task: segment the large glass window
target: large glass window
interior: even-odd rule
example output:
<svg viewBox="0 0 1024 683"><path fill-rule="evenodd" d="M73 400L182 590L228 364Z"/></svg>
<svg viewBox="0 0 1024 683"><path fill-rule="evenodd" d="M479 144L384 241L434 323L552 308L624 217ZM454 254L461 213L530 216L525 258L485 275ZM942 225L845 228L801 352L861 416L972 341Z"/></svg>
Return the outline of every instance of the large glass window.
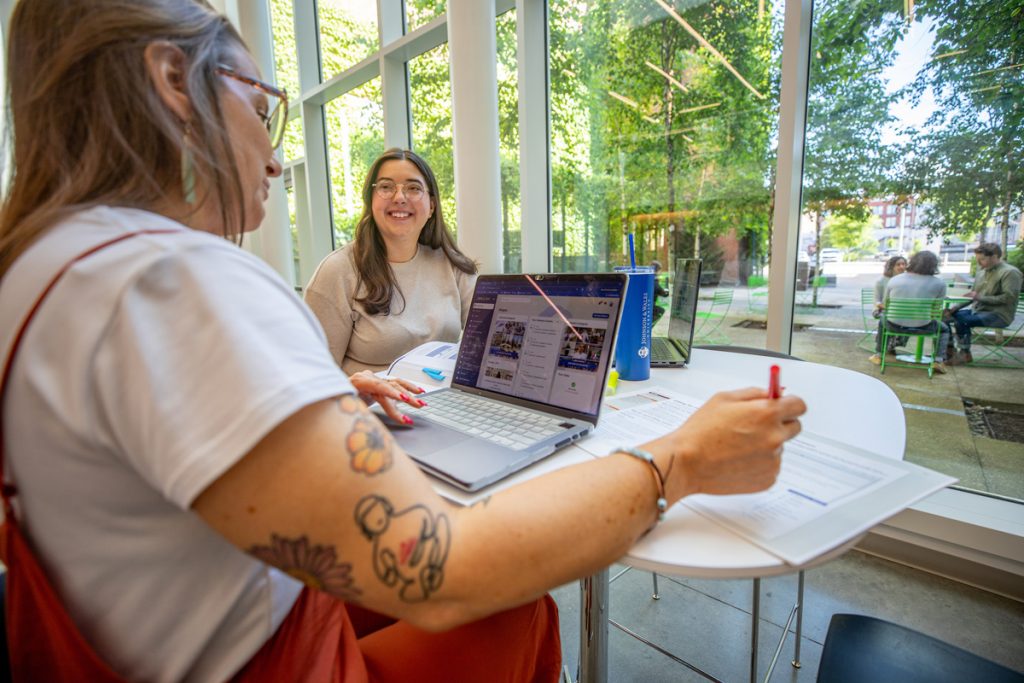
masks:
<svg viewBox="0 0 1024 683"><path fill-rule="evenodd" d="M1024 62L1019 33L1020 3L1013 0L969 0L895 4L879 0L854 4L833 0L815 2L803 186L802 248L809 254L803 296L797 303L793 353L806 359L843 366L879 377L902 398L908 427L907 458L959 478L961 487L1024 499L1024 475L1019 458L1024 438L1024 400L1021 396L1022 370L994 365L1024 364L1024 348L1009 344L1000 363L985 365L982 358L1000 338L994 330L975 332L972 347L975 364L951 366L930 378L920 362L931 355L930 341L919 351L913 336L892 349L876 349L878 321L872 315L874 290L888 258L927 250L936 254L949 305L978 273L972 250L980 241L1000 243L1004 249L1021 239L1024 180L1020 162L1024 140ZM869 358L875 351L889 353L884 374ZM1013 249L1007 257L1021 266L1021 250Z"/></svg>
<svg viewBox="0 0 1024 683"><path fill-rule="evenodd" d="M447 0L406 0L405 4L407 15L407 30L410 32L434 19L446 13Z"/></svg>
<svg viewBox="0 0 1024 683"><path fill-rule="evenodd" d="M331 201L335 246L342 246L354 238L354 230L363 210L362 189L368 169L384 149L383 134L383 112L381 102L381 81L377 78L329 102L324 108L330 172Z"/></svg>
<svg viewBox="0 0 1024 683"><path fill-rule="evenodd" d="M606 270L629 261L627 236L634 233L638 263L660 262L669 276L677 257L698 257L704 260L701 321L696 341L764 346L768 248L770 236L782 18L764 4L730 1L692 2L675 9L656 0L590 0L550 5L552 216L553 269L567 271Z"/></svg>
<svg viewBox="0 0 1024 683"><path fill-rule="evenodd" d="M501 173L503 240L503 270L508 273L517 273L521 271L522 258L521 251L521 236L519 130L516 12L512 10L498 17L496 22L497 38L497 68Z"/></svg>
<svg viewBox="0 0 1024 683"><path fill-rule="evenodd" d="M413 147L414 151L427 161L434 173L439 186L440 202L445 221L453 232L457 231L456 220L452 125L452 95L449 71L449 49L446 43L408 62Z"/></svg>
<svg viewBox="0 0 1024 683"><path fill-rule="evenodd" d="M377 0L317 0L318 21L320 33L321 65L321 73L324 80L342 72L371 55L379 49L379 34L377 26Z"/></svg>

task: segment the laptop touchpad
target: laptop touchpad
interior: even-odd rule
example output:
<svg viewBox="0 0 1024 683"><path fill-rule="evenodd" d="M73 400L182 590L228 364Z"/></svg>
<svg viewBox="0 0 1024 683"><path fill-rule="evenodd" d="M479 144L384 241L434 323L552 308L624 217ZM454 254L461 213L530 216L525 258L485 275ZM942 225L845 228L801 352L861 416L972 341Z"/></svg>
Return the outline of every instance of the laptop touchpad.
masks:
<svg viewBox="0 0 1024 683"><path fill-rule="evenodd" d="M448 448L463 441L472 440L469 435L423 420L416 421L413 426L402 425L383 415L378 415L390 431L392 436L405 452L415 457L422 459L425 455Z"/></svg>

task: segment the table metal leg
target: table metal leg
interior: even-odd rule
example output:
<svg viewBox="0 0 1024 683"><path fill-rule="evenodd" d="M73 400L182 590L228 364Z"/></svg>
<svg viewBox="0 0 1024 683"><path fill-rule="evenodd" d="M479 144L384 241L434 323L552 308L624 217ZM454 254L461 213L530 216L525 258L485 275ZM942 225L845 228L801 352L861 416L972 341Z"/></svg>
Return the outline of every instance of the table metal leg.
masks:
<svg viewBox="0 0 1024 683"><path fill-rule="evenodd" d="M803 570L798 571L798 605L796 623L794 658L791 663L794 668L801 668L800 654L802 635L802 620L804 605L804 583L805 575Z"/></svg>
<svg viewBox="0 0 1024 683"><path fill-rule="evenodd" d="M750 661L750 679L751 683L757 683L757 665L760 603L760 578L754 578L753 583L752 610L751 660Z"/></svg>
<svg viewBox="0 0 1024 683"><path fill-rule="evenodd" d="M608 570L604 569L580 581L581 592L579 665L577 679L578 683L607 683L608 679L607 663L608 649L608 617L609 575Z"/></svg>

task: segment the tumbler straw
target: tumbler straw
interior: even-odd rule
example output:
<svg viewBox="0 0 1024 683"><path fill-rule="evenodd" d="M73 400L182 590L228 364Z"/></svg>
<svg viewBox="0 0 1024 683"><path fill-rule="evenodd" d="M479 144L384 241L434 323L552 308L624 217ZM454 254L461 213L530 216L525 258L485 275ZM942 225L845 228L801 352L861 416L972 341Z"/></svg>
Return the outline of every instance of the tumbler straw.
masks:
<svg viewBox="0 0 1024 683"><path fill-rule="evenodd" d="M635 269L636 268L635 249L634 239L634 235L631 231L628 236L629 250L630 255L631 267Z"/></svg>

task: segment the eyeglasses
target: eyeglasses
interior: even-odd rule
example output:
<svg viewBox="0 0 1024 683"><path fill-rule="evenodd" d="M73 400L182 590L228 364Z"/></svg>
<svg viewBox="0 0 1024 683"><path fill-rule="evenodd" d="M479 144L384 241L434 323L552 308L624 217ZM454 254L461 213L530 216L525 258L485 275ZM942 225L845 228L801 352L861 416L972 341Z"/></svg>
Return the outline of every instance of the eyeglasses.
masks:
<svg viewBox="0 0 1024 683"><path fill-rule="evenodd" d="M426 191L422 184L417 181L413 181L405 183L399 183L389 180L382 180L372 185L377 196L383 199L390 199L395 196L399 188L402 188L404 196L411 201L416 201L420 199Z"/></svg>
<svg viewBox="0 0 1024 683"><path fill-rule="evenodd" d="M286 91L275 87L253 78L241 74L231 67L220 63L216 69L217 73L249 85L269 97L276 98L268 113L256 111L267 129L273 150L280 146L286 126L288 109L288 97Z"/></svg>

